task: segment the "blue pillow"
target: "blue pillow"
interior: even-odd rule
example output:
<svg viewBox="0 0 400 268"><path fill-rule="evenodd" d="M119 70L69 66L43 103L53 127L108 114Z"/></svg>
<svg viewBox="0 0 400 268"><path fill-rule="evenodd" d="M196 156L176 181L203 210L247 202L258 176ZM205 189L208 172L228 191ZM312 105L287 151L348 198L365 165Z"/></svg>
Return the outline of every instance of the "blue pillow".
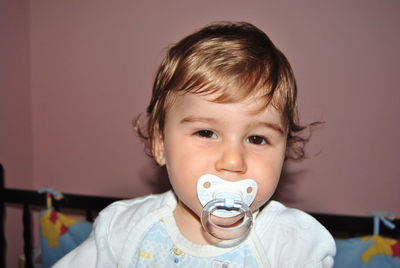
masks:
<svg viewBox="0 0 400 268"><path fill-rule="evenodd" d="M376 235L364 237L340 240L336 240L337 253L335 257L335 261L334 268L345 268L349 267L354 268L385 268L400 267L400 241Z"/></svg>

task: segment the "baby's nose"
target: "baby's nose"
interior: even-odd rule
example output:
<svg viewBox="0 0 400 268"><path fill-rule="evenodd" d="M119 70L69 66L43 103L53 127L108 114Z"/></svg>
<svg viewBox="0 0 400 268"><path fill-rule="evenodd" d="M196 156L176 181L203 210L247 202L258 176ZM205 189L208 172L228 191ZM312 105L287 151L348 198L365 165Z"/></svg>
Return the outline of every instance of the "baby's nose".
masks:
<svg viewBox="0 0 400 268"><path fill-rule="evenodd" d="M245 173L247 169L244 150L241 146L229 146L223 150L220 156L217 160L215 166L216 170L219 171L227 171L241 173Z"/></svg>

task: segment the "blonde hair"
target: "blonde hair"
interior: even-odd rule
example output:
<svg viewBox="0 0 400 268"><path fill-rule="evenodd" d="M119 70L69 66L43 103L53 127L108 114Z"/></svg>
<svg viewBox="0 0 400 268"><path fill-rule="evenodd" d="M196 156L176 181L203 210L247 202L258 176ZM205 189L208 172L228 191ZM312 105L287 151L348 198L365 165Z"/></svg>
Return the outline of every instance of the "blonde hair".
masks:
<svg viewBox="0 0 400 268"><path fill-rule="evenodd" d="M166 111L173 102L174 93L180 92L185 93L189 92L197 94L218 94L214 101L224 103L239 101L255 93L265 100L265 107L270 104L282 113L287 134L287 158L298 160L305 158L304 146L310 137L303 137L298 133L316 123L305 126L299 125L296 103L297 89L295 78L291 67L287 59L280 50L276 48L266 34L252 24L243 22L224 22L209 25L184 38L169 49L159 68L154 82L151 100L147 110L148 119L147 124L147 135L141 130L138 118L135 123L139 136L148 141L148 149L152 149L154 136L158 131L163 135ZM152 157L151 150L148 151Z"/></svg>

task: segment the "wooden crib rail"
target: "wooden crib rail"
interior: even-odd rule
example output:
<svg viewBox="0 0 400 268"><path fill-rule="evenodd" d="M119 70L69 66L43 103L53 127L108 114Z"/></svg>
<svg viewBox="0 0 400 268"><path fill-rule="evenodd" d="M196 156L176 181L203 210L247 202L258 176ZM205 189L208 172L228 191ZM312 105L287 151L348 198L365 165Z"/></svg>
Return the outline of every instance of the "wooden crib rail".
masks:
<svg viewBox="0 0 400 268"><path fill-rule="evenodd" d="M53 204L57 211L61 208L82 210L86 211L86 219L92 222L93 218L92 212L101 210L111 203L121 199L121 198L99 196L89 195L81 195L75 194L63 193L64 198L60 200L53 200ZM36 191L28 190L12 189L6 188L1 190L1 198L3 203L10 204L21 204L19 205L27 204L30 206L35 206L46 207L46 194L40 194Z"/></svg>
<svg viewBox="0 0 400 268"><path fill-rule="evenodd" d="M374 221L372 216L361 216L339 215L329 214L313 213L309 213L313 216L332 233L334 237L339 238L347 238L359 236L372 235L374 228ZM396 227L395 229L391 229L386 226L380 221L380 230L379 234L383 236L390 237L398 239L400 238L400 219L396 219L392 221Z"/></svg>

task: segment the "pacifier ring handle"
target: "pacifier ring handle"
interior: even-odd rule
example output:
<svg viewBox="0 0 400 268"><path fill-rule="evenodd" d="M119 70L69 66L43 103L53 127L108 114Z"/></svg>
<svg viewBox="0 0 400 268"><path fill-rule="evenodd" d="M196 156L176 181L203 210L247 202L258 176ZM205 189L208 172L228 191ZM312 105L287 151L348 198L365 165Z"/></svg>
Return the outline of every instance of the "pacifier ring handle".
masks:
<svg viewBox="0 0 400 268"><path fill-rule="evenodd" d="M203 227L209 234L218 239L225 240L233 240L233 239L242 241L246 237L250 230L253 223L253 216L248 206L243 202L238 200L234 200L232 205L228 207L226 205L227 200L221 199L214 199L207 203L204 207L202 211L201 218L201 222ZM230 227L223 227L214 223L211 218L213 212L220 209L231 210L239 211L239 215L243 215L242 222L238 226ZM221 219L227 219L226 217Z"/></svg>

